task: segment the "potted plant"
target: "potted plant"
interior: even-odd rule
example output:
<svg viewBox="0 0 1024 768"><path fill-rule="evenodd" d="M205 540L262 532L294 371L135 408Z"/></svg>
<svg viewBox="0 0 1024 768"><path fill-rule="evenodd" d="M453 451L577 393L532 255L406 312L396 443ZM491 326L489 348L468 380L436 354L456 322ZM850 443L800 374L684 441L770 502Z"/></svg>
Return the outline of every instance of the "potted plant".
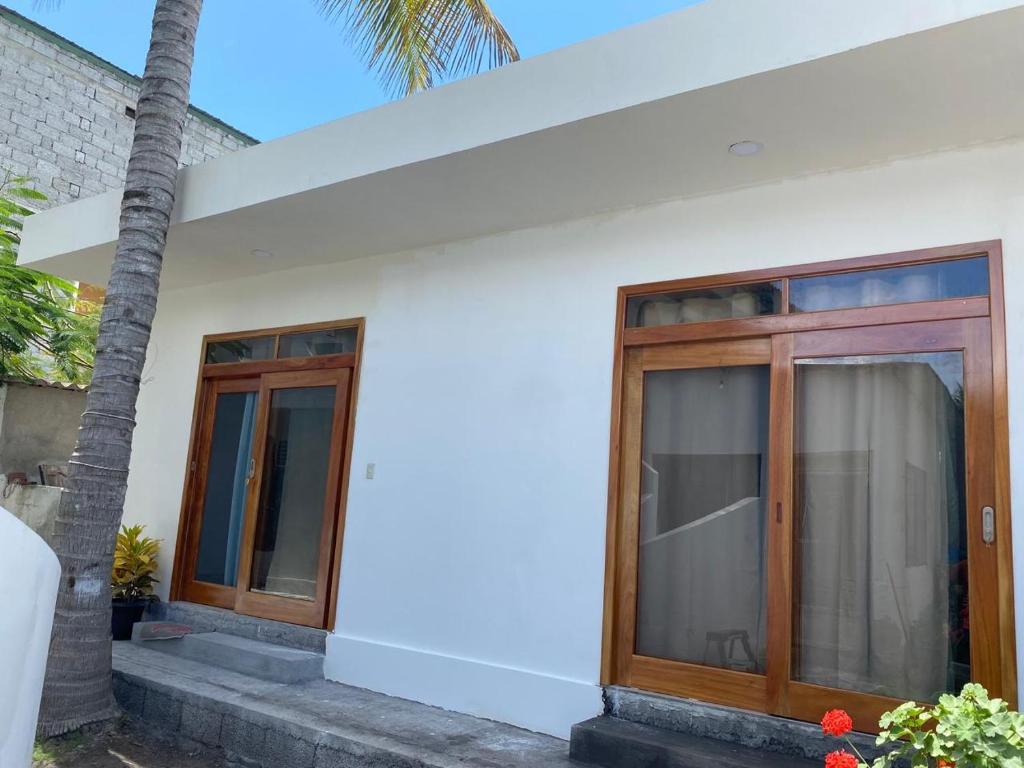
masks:
<svg viewBox="0 0 1024 768"><path fill-rule="evenodd" d="M111 627L113 640L127 640L131 638L133 625L140 620L153 595L153 585L158 582L155 577L160 541L143 535L144 525L123 526L117 537L111 580L112 594L112 612Z"/></svg>
<svg viewBox="0 0 1024 768"><path fill-rule="evenodd" d="M825 768L890 768L895 765L917 768L1024 768L1024 714L1009 709L1005 700L991 698L983 686L969 682L958 696L943 694L935 706L927 707L910 701L882 715L876 745L891 750L869 764L849 741L847 735L853 728L853 721L844 710L831 710L821 720L824 734L845 739L854 753L843 750L832 752L826 757Z"/></svg>

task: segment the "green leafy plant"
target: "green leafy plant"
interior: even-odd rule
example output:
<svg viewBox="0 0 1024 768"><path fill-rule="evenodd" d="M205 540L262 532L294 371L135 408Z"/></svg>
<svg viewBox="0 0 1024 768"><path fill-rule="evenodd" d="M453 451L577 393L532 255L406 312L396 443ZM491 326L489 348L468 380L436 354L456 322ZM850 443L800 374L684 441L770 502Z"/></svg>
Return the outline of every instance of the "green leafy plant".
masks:
<svg viewBox="0 0 1024 768"><path fill-rule="evenodd" d="M1024 715L1010 709L1006 702L998 698L991 698L983 685L966 684L958 696L943 694L936 705L930 707L908 702L883 715L879 723L881 729L875 744L890 751L870 763L871 768L891 768L904 765L914 768L1024 768ZM853 727L851 717L841 710L834 710L826 714L822 722L823 731L829 735L843 738ZM826 759L826 768L867 768L868 764L847 739L856 756L844 750L833 752Z"/></svg>
<svg viewBox="0 0 1024 768"><path fill-rule="evenodd" d="M142 535L145 527L141 525L123 526L117 537L111 581L113 598L130 601L148 598L153 595L153 585L159 581L154 577L158 566L157 558L161 541Z"/></svg>
<svg viewBox="0 0 1024 768"><path fill-rule="evenodd" d="M99 305L79 300L78 287L72 282L16 265L24 218L32 213L29 204L46 201L46 196L32 188L28 179L0 171L0 377L20 379L42 378L77 384L87 384L91 375L99 317Z"/></svg>

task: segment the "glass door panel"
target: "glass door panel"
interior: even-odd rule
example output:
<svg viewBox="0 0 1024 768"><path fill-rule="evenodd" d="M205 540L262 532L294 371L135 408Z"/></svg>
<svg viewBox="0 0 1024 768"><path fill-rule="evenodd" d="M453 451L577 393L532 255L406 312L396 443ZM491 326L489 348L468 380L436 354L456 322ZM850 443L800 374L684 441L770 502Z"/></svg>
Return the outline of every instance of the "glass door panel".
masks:
<svg viewBox="0 0 1024 768"><path fill-rule="evenodd" d="M334 554L344 437L349 391L349 372L346 368L314 371L272 373L261 376L261 408L255 438L254 474L249 493L249 510L240 565L236 611L299 624L322 626L325 618L330 568Z"/></svg>
<svg viewBox="0 0 1024 768"><path fill-rule="evenodd" d="M935 701L942 692L956 692L971 679L965 433L964 355L958 351L795 359L794 506L795 564L793 679L807 683L899 699Z"/></svg>
<svg viewBox="0 0 1024 768"><path fill-rule="evenodd" d="M278 389L271 392L262 479L258 508L250 589L255 591L308 600L315 600L320 530L322 525L328 482L334 408L337 394L334 386Z"/></svg>
<svg viewBox="0 0 1024 768"><path fill-rule="evenodd" d="M640 476L638 582L636 652L641 655L763 674L765 666L766 592L765 574L769 380L769 365L651 371L644 373L643 434Z"/></svg>
<svg viewBox="0 0 1024 768"><path fill-rule="evenodd" d="M986 318L795 333L787 366L792 372L792 592L790 596L789 672L778 713L813 720L831 706L847 708L859 722L870 723L903 700L936 701L943 692L958 692L967 681L980 682L996 695L1002 694L999 593L996 538L985 533L984 516L996 506L995 491L991 329Z"/></svg>
<svg viewBox="0 0 1024 768"><path fill-rule="evenodd" d="M614 662L618 683L671 694L696 697L728 705L763 709L766 705L768 654L768 580L770 469L771 340L763 338L628 349L623 372L622 472L619 492L623 514L615 537L618 556L626 566L619 573L616 589L621 608Z"/></svg>
<svg viewBox="0 0 1024 768"><path fill-rule="evenodd" d="M197 469L202 467L195 490L195 530L190 532L189 541L194 553L189 580L185 587L187 598L226 607L233 606L252 464L253 439L258 408L259 380L218 381L210 386L206 409L200 422L201 440Z"/></svg>
<svg viewBox="0 0 1024 768"><path fill-rule="evenodd" d="M252 439L255 420L257 392L222 393L217 400L208 466L209 479L206 485L203 507L204 512L196 561L195 578L199 581L232 587L236 585L238 560L245 509L245 503L252 453Z"/></svg>

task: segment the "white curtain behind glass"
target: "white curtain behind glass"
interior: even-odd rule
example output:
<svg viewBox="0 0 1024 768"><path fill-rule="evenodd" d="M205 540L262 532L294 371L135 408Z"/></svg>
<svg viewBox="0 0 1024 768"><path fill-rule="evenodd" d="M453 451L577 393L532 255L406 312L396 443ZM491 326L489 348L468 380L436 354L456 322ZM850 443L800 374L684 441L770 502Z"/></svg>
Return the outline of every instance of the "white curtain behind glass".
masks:
<svg viewBox="0 0 1024 768"><path fill-rule="evenodd" d="M796 411L796 487L797 625L794 667L796 679L821 685L903 698L934 700L938 693L955 688L967 674L966 621L966 542L963 537L963 418L961 406L962 359L958 352L925 355L853 358L806 362L797 366Z"/></svg>

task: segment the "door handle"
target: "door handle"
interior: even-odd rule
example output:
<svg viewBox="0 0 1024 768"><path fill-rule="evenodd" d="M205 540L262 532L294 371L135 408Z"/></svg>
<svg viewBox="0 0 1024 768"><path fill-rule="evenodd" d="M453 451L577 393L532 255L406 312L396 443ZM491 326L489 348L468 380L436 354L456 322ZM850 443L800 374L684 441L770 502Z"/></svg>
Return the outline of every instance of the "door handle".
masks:
<svg viewBox="0 0 1024 768"><path fill-rule="evenodd" d="M992 506L984 506L982 510L982 539L985 544L994 544L996 532L995 529L995 514Z"/></svg>

